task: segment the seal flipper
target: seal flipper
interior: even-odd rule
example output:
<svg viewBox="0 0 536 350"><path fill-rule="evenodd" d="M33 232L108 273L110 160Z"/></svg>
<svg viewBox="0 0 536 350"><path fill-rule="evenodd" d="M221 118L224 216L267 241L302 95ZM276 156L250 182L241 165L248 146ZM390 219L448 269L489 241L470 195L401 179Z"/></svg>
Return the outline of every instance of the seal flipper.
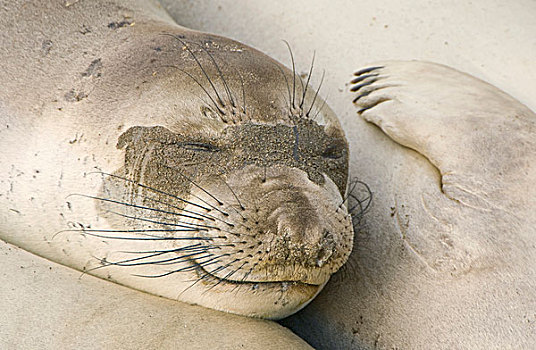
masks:
<svg viewBox="0 0 536 350"><path fill-rule="evenodd" d="M356 71L351 90L356 93L354 101L360 115L366 120L378 126L393 140L422 154L438 169L441 175L441 191L448 197L465 205L485 210L498 209L518 209L522 198L536 198L525 191L534 191L529 184L536 182L536 115L519 102L500 90L476 78L439 64L413 61L389 61Z"/></svg>

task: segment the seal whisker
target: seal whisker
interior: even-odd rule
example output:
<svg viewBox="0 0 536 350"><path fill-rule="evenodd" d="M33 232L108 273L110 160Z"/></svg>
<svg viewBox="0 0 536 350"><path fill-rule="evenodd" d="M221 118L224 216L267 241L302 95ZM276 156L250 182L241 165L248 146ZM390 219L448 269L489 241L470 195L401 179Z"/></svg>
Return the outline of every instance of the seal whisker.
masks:
<svg viewBox="0 0 536 350"><path fill-rule="evenodd" d="M242 283L247 279L253 270L258 264L259 263L255 263L248 271L248 272L244 274L243 278L241 280Z"/></svg>
<svg viewBox="0 0 536 350"><path fill-rule="evenodd" d="M243 233L239 233L231 231L226 230L221 228L219 228L219 231L226 233L228 233L234 235L235 237L244 236L250 236L250 235ZM232 225L232 227L235 227L235 225Z"/></svg>
<svg viewBox="0 0 536 350"><path fill-rule="evenodd" d="M161 254L156 254L138 258L134 259L130 259L116 262L112 262L105 260L103 267L112 266L116 266L129 267L133 266L154 265L168 265L182 263L181 259L182 260L200 255L206 253L205 251L199 251L201 252L196 252L188 254L170 258L153 261L134 262L134 260L140 261L138 260L148 259L153 257L163 255ZM201 258L213 256L215 254L209 254Z"/></svg>
<svg viewBox="0 0 536 350"><path fill-rule="evenodd" d="M317 116L318 116L326 104L329 96L329 91L325 98L324 98L322 103L315 114L311 119L311 120L316 121Z"/></svg>
<svg viewBox="0 0 536 350"><path fill-rule="evenodd" d="M242 76L238 70L236 70L237 73L241 83L242 94L243 102L243 106L242 111L245 117L246 116L247 118L247 113L246 108L247 104L246 103L246 95L244 81Z"/></svg>
<svg viewBox="0 0 536 350"><path fill-rule="evenodd" d="M216 238L225 238L223 237L161 237L157 236L131 237L123 237L103 235L97 234L92 232L115 233L124 233L128 232L141 233L143 232L130 231L110 230L98 230L94 231L82 230L65 230L63 231L76 232L80 232L87 235L100 238L109 239L127 240L140 241L164 241L169 240L174 241L191 240L195 241L197 240L206 241L210 241Z"/></svg>
<svg viewBox="0 0 536 350"><path fill-rule="evenodd" d="M100 261L102 265L85 271L86 273L90 272L110 266L127 266L146 265L154 263L156 262L149 262L137 263L129 264L132 262L138 261L151 258L162 255L168 252L159 252L156 253L140 257L113 262L109 261L105 258L95 258ZM205 252L206 251L202 251L195 253L197 255ZM186 255L181 256L182 258L191 256L190 255L192 254ZM176 259L176 257L172 259Z"/></svg>
<svg viewBox="0 0 536 350"><path fill-rule="evenodd" d="M298 81L299 81L301 86L301 90L302 92L305 91L304 82L302 78L298 74ZM303 111L302 111L301 107L300 107L303 101L302 101L298 107L297 105L297 112L301 115Z"/></svg>
<svg viewBox="0 0 536 350"><path fill-rule="evenodd" d="M223 202L221 201L209 192L199 185L194 181L183 173L183 172L178 169L174 167L164 166L167 168L175 170L179 172L179 174L192 184L217 202L218 205L223 205ZM204 203L208 205L212 208L219 211L218 209L217 209L202 199L198 197L195 197L200 200ZM220 211L220 212L226 216L229 215Z"/></svg>
<svg viewBox="0 0 536 350"><path fill-rule="evenodd" d="M302 109L305 99L307 91L309 85L313 70L316 52L314 50L312 59L308 76L307 80L305 84L305 88L301 90L303 91L300 105L299 106L300 109Z"/></svg>
<svg viewBox="0 0 536 350"><path fill-rule="evenodd" d="M212 244L208 245L200 243L195 243L197 244L192 244L184 247L162 250L137 251L120 251L121 253L130 254L141 254L164 253L175 253L184 251L201 250L205 250L214 249L218 248L222 246L229 246L227 245L214 245Z"/></svg>
<svg viewBox="0 0 536 350"><path fill-rule="evenodd" d="M84 233L89 232L93 232L114 233L135 233L158 232L193 232L208 231L207 229L201 228L190 228L188 229L131 229L127 230L105 229L81 229ZM72 231L70 230L63 230L66 231ZM71 230L74 231L79 231L77 230Z"/></svg>
<svg viewBox="0 0 536 350"><path fill-rule="evenodd" d="M348 192L347 198L353 200L356 204L352 205L348 210L349 215L354 219L355 219L359 222L363 216L368 210L372 204L373 194L370 188L366 183L356 180L355 179L355 184L352 190ZM365 198L359 198L356 193L354 195L354 190L357 184L362 185L364 189L367 194Z"/></svg>
<svg viewBox="0 0 536 350"><path fill-rule="evenodd" d="M357 178L353 178L355 179L352 179L349 185L352 187L348 189L342 201L339 205L338 208L340 209L348 199L350 194L355 190L355 188L360 182Z"/></svg>
<svg viewBox="0 0 536 350"><path fill-rule="evenodd" d="M225 276L220 278L220 277L215 276L217 278L218 282L214 284L202 293L203 294L204 294L210 291L219 285L223 282L228 280L231 276L242 268L247 263L243 263L241 266L236 269L235 269L230 272ZM214 275L215 273L225 269L234 263L241 260L242 259L236 259L231 262L215 270L208 272L207 271L207 275L214 276ZM233 283L235 283L234 280Z"/></svg>
<svg viewBox="0 0 536 350"><path fill-rule="evenodd" d="M195 218L201 221L205 221L205 219L212 221L215 221L219 219L209 214L202 214L195 211L190 210L181 208L165 201L160 200L146 196L139 196L145 200L165 205L170 207L171 208L186 212L195 215L197 215L206 219ZM189 217L191 216L186 216Z"/></svg>
<svg viewBox="0 0 536 350"><path fill-rule="evenodd" d="M234 191L226 181L223 181L226 186L231 192L234 197L239 205L239 206L241 210L245 210L245 208L242 204L238 197ZM237 211L242 217L243 218L245 219L241 214Z"/></svg>
<svg viewBox="0 0 536 350"><path fill-rule="evenodd" d="M290 86L288 79L286 75L281 67L274 63L273 64L281 73L285 81L287 88L289 97L288 102L289 100L289 114L292 115L292 102L291 104L292 99L291 95Z"/></svg>
<svg viewBox="0 0 536 350"><path fill-rule="evenodd" d="M286 44L290 54L292 64L293 80L292 96L291 105L292 109L294 109L296 108L295 104L296 84L296 76L295 63L293 53L289 44L286 40L283 40L285 44Z"/></svg>
<svg viewBox="0 0 536 350"><path fill-rule="evenodd" d="M230 186L224 179L221 179L222 181L230 191L236 200L240 207L241 211L245 211L246 209L242 204L235 192ZM243 220L242 225L248 229L251 230L252 228L244 224L244 223L248 221L248 219L239 211L233 206L229 205L229 207L233 209Z"/></svg>
<svg viewBox="0 0 536 350"><path fill-rule="evenodd" d="M203 269L199 269L203 276L198 278L195 280L191 280L192 283L179 294L178 297L179 298L181 297L183 293L184 293L193 287L199 282L203 280L208 277L212 277L211 276L208 272ZM214 270L216 272L222 269L222 266L221 266Z"/></svg>
<svg viewBox="0 0 536 350"><path fill-rule="evenodd" d="M313 98L313 100L308 111L305 115L307 116L305 117L309 117L309 115L315 103L318 96L318 95L323 83L325 75L325 69L322 74L321 80L319 85L317 89Z"/></svg>
<svg viewBox="0 0 536 350"><path fill-rule="evenodd" d="M193 260L195 259L189 259L184 262L193 262L193 265L185 267L180 269L169 271L169 272L157 275L133 275L139 277L154 278L158 278L167 276L175 273L189 271L205 267L203 266L208 266L220 262L219 260L215 261L214 260L218 259L224 256L226 256L229 254L221 254L223 255L216 256L206 261L200 263L195 261Z"/></svg>
<svg viewBox="0 0 536 350"><path fill-rule="evenodd" d="M245 283L246 280L252 272L253 270L257 265L257 263L255 263L244 275L238 284L238 282L235 282L235 287L231 290L234 291L241 286L242 283Z"/></svg>
<svg viewBox="0 0 536 350"><path fill-rule="evenodd" d="M197 213L186 209L182 209L169 203L148 197L143 196L141 197L147 200L152 201L166 205L170 206L172 208L191 213L204 217L209 220L213 221L217 221L221 222L230 226L235 226L222 219L215 216L206 214L207 215ZM196 218L199 220L204 221L206 220ZM190 216L182 215L183 216L189 217ZM179 215L178 212L177 215ZM211 227L214 228L216 227Z"/></svg>
<svg viewBox="0 0 536 350"><path fill-rule="evenodd" d="M171 226L187 228L195 228L199 227L212 229L216 229L217 227L213 226L191 223L187 223L179 221L178 223L172 223L166 222L133 216L128 215L120 213L113 211L108 211L108 212L116 215L134 220L142 221L147 222L153 223L166 226Z"/></svg>
<svg viewBox="0 0 536 350"><path fill-rule="evenodd" d="M184 251L202 250L206 250L211 249L212 245L206 245L201 243L197 243L195 244L191 244L187 246L178 248L167 249L161 250L136 251L119 251L120 253L129 254L154 254L159 253L161 254L176 253Z"/></svg>
<svg viewBox="0 0 536 350"><path fill-rule="evenodd" d="M202 65L197 57L190 48L187 43L177 36L172 34L164 33L164 34L172 37L179 41L183 46L190 54L194 59L197 64L208 81L217 97L217 98L221 105L221 107L225 107L225 104L219 94L208 74Z"/></svg>
<svg viewBox="0 0 536 350"><path fill-rule="evenodd" d="M172 65L164 65L160 67L163 67L176 69L187 75L189 77L202 89L212 102L218 111L221 115L225 115L225 110L222 109L210 94L206 89L193 75L186 71L176 66Z"/></svg>
<svg viewBox="0 0 536 350"><path fill-rule="evenodd" d="M132 183L142 188L147 189L151 191L165 195L172 198L177 199L182 202L198 207L205 210L209 212L212 210L210 209L198 204L186 200L182 198L177 196L158 189L140 183L131 179L114 174L107 173L103 172L92 172L94 173L98 173L123 180L123 181Z"/></svg>
<svg viewBox="0 0 536 350"><path fill-rule="evenodd" d="M204 52L205 51L210 58L218 72L223 84L229 99L232 107L236 108L236 105L230 89L227 82L224 77L223 73L220 68L212 54L205 47L200 44L198 44L201 48Z"/></svg>
<svg viewBox="0 0 536 350"><path fill-rule="evenodd" d="M129 207L131 207L139 209L152 211L166 214L178 216L185 217L201 221L205 221L203 219L185 214L164 210L156 208L148 207L120 201L88 195L80 194L71 194L70 196L76 195L101 201Z"/></svg>
<svg viewBox="0 0 536 350"><path fill-rule="evenodd" d="M194 286L199 282L209 277L216 278L213 274L214 274L224 269L227 265L231 264L230 263L225 265L217 267L217 268L209 272L202 268L200 268L200 272L204 275L203 276L198 278L194 281L193 280L191 284L180 293L178 297L179 297L184 293ZM218 284L220 283L219 281Z"/></svg>
<svg viewBox="0 0 536 350"><path fill-rule="evenodd" d="M372 200L372 192L369 196L364 199L359 199L355 196L353 195L349 196L357 202L357 204L350 208L348 211L352 216L359 215L357 216L362 216L369 208L371 204ZM360 208L360 209L358 213L359 214L354 213L355 209ZM363 203L367 203L364 205L363 207Z"/></svg>

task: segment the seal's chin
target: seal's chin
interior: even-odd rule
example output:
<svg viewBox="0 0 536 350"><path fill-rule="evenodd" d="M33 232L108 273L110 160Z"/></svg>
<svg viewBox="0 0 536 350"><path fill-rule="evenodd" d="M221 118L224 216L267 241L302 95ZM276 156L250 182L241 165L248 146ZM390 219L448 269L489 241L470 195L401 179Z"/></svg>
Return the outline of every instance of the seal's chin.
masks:
<svg viewBox="0 0 536 350"><path fill-rule="evenodd" d="M248 316L276 320L284 318L302 309L314 299L326 284L328 280L319 285L305 283L298 281L266 281L262 282L252 281L237 281L222 279L210 274L201 268L198 268L198 274L203 276L202 285L195 289L205 289L201 293L191 296L196 299L196 303L222 311ZM183 296L189 298L188 294Z"/></svg>

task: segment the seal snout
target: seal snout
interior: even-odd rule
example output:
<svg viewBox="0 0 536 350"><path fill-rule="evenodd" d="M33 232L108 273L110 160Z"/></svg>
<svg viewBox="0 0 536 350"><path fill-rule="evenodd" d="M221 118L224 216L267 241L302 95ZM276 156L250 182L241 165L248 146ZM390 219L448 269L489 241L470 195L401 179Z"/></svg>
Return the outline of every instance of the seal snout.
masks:
<svg viewBox="0 0 536 350"><path fill-rule="evenodd" d="M188 199L194 204L204 205L201 199L208 203L215 203L214 208L209 214L214 220L209 222L206 230L199 233L201 237L211 239L215 245L206 272L228 282L253 283L285 283L290 282L318 286L324 285L330 277L335 272L345 263L352 245L353 230L346 207L340 205L343 200L335 185L328 179L321 185L309 180L306 172L296 169L285 167L266 169L253 166L228 174L225 180L200 181L198 185L206 191L192 189L192 196ZM194 211L195 207L186 206L187 210ZM214 198L209 198L207 192L211 194ZM220 206L214 197L220 201Z"/></svg>
<svg viewBox="0 0 536 350"><path fill-rule="evenodd" d="M283 260L279 263L289 263L289 258L294 263L300 263L307 267L320 268L326 264L330 259L334 252L336 244L333 235L320 219L318 213L312 208L306 209L302 207L300 212L295 211L291 211L286 208L282 207L282 214L278 219L277 228L277 238L274 246L275 260Z"/></svg>

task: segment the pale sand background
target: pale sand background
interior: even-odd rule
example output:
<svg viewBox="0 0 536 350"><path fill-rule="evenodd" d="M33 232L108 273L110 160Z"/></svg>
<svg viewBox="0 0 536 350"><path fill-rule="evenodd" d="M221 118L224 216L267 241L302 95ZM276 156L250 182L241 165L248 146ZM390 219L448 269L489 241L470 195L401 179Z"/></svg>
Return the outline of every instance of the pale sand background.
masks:
<svg viewBox="0 0 536 350"><path fill-rule="evenodd" d="M324 68L326 77L321 93L341 119L348 133L353 153L352 172L374 187L378 176L390 176L389 170L375 163L375 156L366 152L369 143L382 144L386 152L403 152L380 132L356 117L347 85L353 70L373 61L387 59L425 59L446 64L484 79L511 94L532 109L536 108L536 1L525 0L505 1L482 0L476 1L260 1L166 1L176 19L182 25L227 36L251 45L288 64L288 52L282 38L291 44L299 72L307 72L312 54L316 49L316 78ZM0 253L3 269L0 275L0 348L116 348L120 346L126 348L216 348L219 344L231 349L233 344L247 348L298 348L301 342L273 323L228 316L155 298L86 276L79 280L80 274L2 244ZM324 301L335 298L337 289L331 286L319 297ZM386 200L377 192L377 209ZM371 230L371 234L380 237L381 232ZM373 209L369 215L382 215ZM333 337L333 332L319 335Z"/></svg>

